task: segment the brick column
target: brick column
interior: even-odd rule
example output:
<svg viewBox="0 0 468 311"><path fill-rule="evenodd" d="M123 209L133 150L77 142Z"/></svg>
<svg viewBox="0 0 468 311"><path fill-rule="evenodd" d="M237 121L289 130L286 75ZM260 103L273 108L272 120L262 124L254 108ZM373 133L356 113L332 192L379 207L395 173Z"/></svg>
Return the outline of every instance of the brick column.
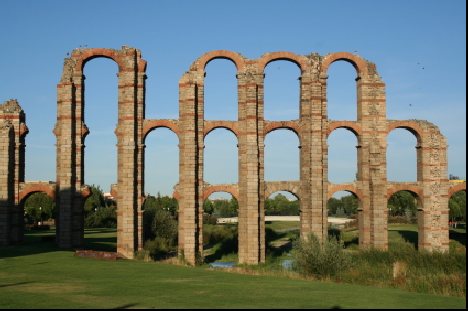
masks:
<svg viewBox="0 0 468 311"><path fill-rule="evenodd" d="M418 121L421 125L424 131L422 139L421 149L420 163L423 188L422 208L418 212L418 244L420 250L448 252L449 248L449 229L448 225L449 215L448 179L447 174L447 157L446 150L447 146L446 141L436 126L426 121Z"/></svg>
<svg viewBox="0 0 468 311"><path fill-rule="evenodd" d="M0 114L0 245L8 245L11 241L11 214L14 203L14 129L13 125L10 121L2 119Z"/></svg>
<svg viewBox="0 0 468 311"><path fill-rule="evenodd" d="M386 118L386 104L385 85L381 80L377 72L374 64L367 62L365 67L361 67L357 80L358 110L358 120L361 124L362 132L362 137L360 137L361 146L358 151L359 161L358 184L361 184L361 190L364 194L362 210L359 221L362 220L360 236L360 247L366 247L371 246L380 249L386 249L388 236L387 226L386 169L386 135L387 131Z"/></svg>
<svg viewBox="0 0 468 311"><path fill-rule="evenodd" d="M307 238L308 234L313 233L321 241L327 238L328 233L327 212L328 186L328 154L326 124L327 120L326 81L327 75L319 75L320 58L317 54L310 55L311 65L309 71L303 74L301 84L301 128L304 128L304 135L302 144L301 155L303 159L301 162L301 182L303 189L302 194L305 200L308 205L304 205L305 209L303 212L306 223L303 221L301 234L303 238Z"/></svg>
<svg viewBox="0 0 468 311"><path fill-rule="evenodd" d="M254 264L264 261L265 256L262 252L264 241L264 233L261 229L264 225L264 213L262 206L263 195L260 195L262 179L260 168L261 153L259 149L260 144L259 137L259 119L264 119L259 114L259 85L263 85L263 74L258 72L253 66L247 66L246 70L238 73L239 122L240 133L239 138L239 219L238 225L239 237L239 263Z"/></svg>
<svg viewBox="0 0 468 311"><path fill-rule="evenodd" d="M202 186L199 182L200 173L199 170L199 154L201 146L199 138L200 134L199 115L199 110L200 106L198 102L199 97L196 73L191 72L184 75L179 82L179 112L180 136L179 189L180 193L179 210L179 253L187 263L194 265L201 258L203 245L200 241L200 230L199 209L202 209L203 199L200 193Z"/></svg>
<svg viewBox="0 0 468 311"><path fill-rule="evenodd" d="M137 85L138 79L137 75L136 52L134 49L123 49L121 53L124 60L125 67L119 67L118 92L118 103L119 107L118 118L118 124L116 132L118 140L117 146L118 154L118 160L117 211L118 219L117 224L118 228L117 237L117 252L128 258L133 258L134 252L138 250L139 234L139 228L138 221L141 216L139 205L140 201L138 179L140 173L138 163L142 161L139 157L140 142L138 132L139 126L138 121L142 122L142 116L138 114L138 90Z"/></svg>

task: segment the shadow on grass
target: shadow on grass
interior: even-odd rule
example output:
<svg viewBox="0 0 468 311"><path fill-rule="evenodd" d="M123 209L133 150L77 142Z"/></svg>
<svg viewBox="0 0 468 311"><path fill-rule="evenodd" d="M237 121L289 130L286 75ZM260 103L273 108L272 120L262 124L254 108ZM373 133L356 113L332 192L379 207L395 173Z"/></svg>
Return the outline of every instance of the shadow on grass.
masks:
<svg viewBox="0 0 468 311"><path fill-rule="evenodd" d="M411 244L415 247L416 251L418 248L418 232L416 231L400 229L401 230L390 230L396 232L400 235L403 240Z"/></svg>
<svg viewBox="0 0 468 311"><path fill-rule="evenodd" d="M267 227L265 230L265 235L266 249L267 255L274 257L279 257L286 253L291 251L293 245L291 235L292 234L298 233L298 230L282 231L276 231Z"/></svg>
<svg viewBox="0 0 468 311"><path fill-rule="evenodd" d="M29 281L27 282L21 282L9 284L4 284L0 285L0 288L11 287L24 285L34 283L34 282Z"/></svg>
<svg viewBox="0 0 468 311"><path fill-rule="evenodd" d="M55 240L55 231L31 230L25 232L24 242L14 245L0 247L0 258L17 257L59 251L72 251L75 249L62 249L57 246ZM87 249L99 251L107 251L112 252L116 251L116 237L86 237L86 235L93 234L109 234L116 231L113 229L105 229L93 229L85 231L85 238L83 247L80 249Z"/></svg>
<svg viewBox="0 0 468 311"><path fill-rule="evenodd" d="M99 238L86 238L84 244L82 248L85 249L93 250L98 251L115 252L116 250L116 238L112 237L106 238L101 238L97 237Z"/></svg>
<svg viewBox="0 0 468 311"><path fill-rule="evenodd" d="M226 239L217 244L218 246L214 253L206 256L205 257L204 259L205 263L210 263L219 260L224 256L230 254L237 253L238 251L238 236L236 235L232 238Z"/></svg>
<svg viewBox="0 0 468 311"><path fill-rule="evenodd" d="M464 246L466 247L466 231L465 233L453 230L450 230L449 233L449 238L450 240L454 240L460 243Z"/></svg>
<svg viewBox="0 0 468 311"><path fill-rule="evenodd" d="M349 248L355 246L359 246L359 239L360 238L356 237L352 239L347 241L344 241L344 246L345 248Z"/></svg>

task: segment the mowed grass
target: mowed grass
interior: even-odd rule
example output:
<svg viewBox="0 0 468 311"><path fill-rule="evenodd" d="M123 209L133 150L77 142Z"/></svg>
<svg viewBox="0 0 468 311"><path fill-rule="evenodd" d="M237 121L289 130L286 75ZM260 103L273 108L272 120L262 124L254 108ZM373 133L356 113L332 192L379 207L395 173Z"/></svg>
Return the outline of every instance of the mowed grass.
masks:
<svg viewBox="0 0 468 311"><path fill-rule="evenodd" d="M283 276L262 276L239 274L213 270L203 267L187 267L151 262L129 261L105 261L75 257L71 251L58 251L51 240L42 241L40 237L51 233L32 233L24 245L0 248L0 308L249 308L417 308L466 308L465 298L455 298L405 292L400 290L294 279ZM97 242L101 235L104 240L103 244L109 243L109 231L92 230L86 243Z"/></svg>

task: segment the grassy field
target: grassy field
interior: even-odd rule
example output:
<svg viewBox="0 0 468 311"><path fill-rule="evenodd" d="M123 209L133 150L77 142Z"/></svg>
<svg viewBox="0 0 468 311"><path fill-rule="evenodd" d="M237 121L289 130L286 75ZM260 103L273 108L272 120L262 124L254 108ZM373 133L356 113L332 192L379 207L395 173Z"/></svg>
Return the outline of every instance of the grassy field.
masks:
<svg viewBox="0 0 468 311"><path fill-rule="evenodd" d="M281 275L272 276L264 275L246 275L210 269L205 266L193 268L152 262L130 261L104 261L74 257L73 252L57 250L53 242L42 236L51 236L48 232L28 234L26 243L20 246L0 248L0 308L195 308L368 308L465 308L466 302L464 298L449 297L412 293L394 289L297 279L285 272ZM90 246L103 250L114 248L115 230L87 230L86 243Z"/></svg>

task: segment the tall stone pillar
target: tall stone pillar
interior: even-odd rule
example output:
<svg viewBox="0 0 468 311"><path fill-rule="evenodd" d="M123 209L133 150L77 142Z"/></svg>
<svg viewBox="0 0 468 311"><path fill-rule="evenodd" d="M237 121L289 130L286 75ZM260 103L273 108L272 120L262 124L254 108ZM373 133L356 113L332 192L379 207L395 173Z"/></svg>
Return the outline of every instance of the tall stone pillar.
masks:
<svg viewBox="0 0 468 311"><path fill-rule="evenodd" d="M25 152L25 136L28 132L25 122L25 115L22 109L16 100L10 100L0 105L0 228L0 245L7 245L13 243L17 243L23 241L23 219L24 215L19 203L19 197L20 183L24 182Z"/></svg>
<svg viewBox="0 0 468 311"><path fill-rule="evenodd" d="M363 247L371 246L380 249L387 249L387 237L388 233L387 229L386 166L386 135L387 131L386 118L386 104L385 85L379 76L373 63L366 62L364 66L358 68L357 88L358 102L358 120L361 124L362 132L362 137L360 137L361 146L358 150L360 168L358 174L360 184L365 193L361 215L362 225L360 225L363 232L360 235L360 245Z"/></svg>
<svg viewBox="0 0 468 311"><path fill-rule="evenodd" d="M141 245L141 194L142 128L144 107L144 85L142 81L144 75L145 63L141 58L141 54L138 50L124 46L121 50L103 49L78 49L73 51L70 58L65 59L63 75L58 86L58 101L57 122L54 132L57 137L57 202L59 209L57 232L57 241L60 247L69 248L83 245L83 209L84 199L81 193L85 187L84 180L84 140L89 131L84 122L84 82L83 69L87 61L97 57L110 58L116 62L119 68L118 95L118 123L116 131L117 138L118 166L117 197L117 251L127 258L133 258L135 252Z"/></svg>
<svg viewBox="0 0 468 311"><path fill-rule="evenodd" d="M447 155L446 151L447 145L446 141L436 126L426 121L418 121L423 129L422 141L421 144L422 153L420 158L422 171L421 171L423 187L422 207L418 213L419 231L418 229L419 249L430 251L436 251L447 252L449 249L449 230L448 226L449 218L449 207L447 166Z"/></svg>
<svg viewBox="0 0 468 311"><path fill-rule="evenodd" d="M0 245L8 245L11 241L11 216L14 204L14 128L11 122L0 118Z"/></svg>
<svg viewBox="0 0 468 311"><path fill-rule="evenodd" d="M179 82L179 111L180 147L179 190L180 194L179 209L179 250L180 254L187 263L194 265L201 259L203 244L201 238L200 224L202 223L202 218L200 221L200 209L203 210L203 201L201 193L202 189L200 182L200 161L199 157L200 151L203 145L203 141L200 142L200 113L199 111L200 105L198 101L200 97L197 76L195 72L189 72L184 75Z"/></svg>
<svg viewBox="0 0 468 311"><path fill-rule="evenodd" d="M258 72L254 66L247 66L244 71L238 72L239 120L239 126L241 130L239 140L239 196L239 220L238 224L239 236L239 263L244 264L256 264L265 260L262 249L264 249L264 233L261 229L264 225L264 213L262 206L263 195L261 195L263 177L260 170L261 151L258 147L264 143L259 141L259 103L258 93L259 85L263 85L263 74Z"/></svg>
<svg viewBox="0 0 468 311"><path fill-rule="evenodd" d="M302 193L304 200L305 206L303 227L301 232L302 238L307 238L308 234L312 233L321 241L327 238L328 233L327 210L328 184L328 171L327 167L328 159L328 155L326 125L327 120L326 85L326 75L320 75L319 69L321 59L316 53L309 56L311 64L307 71L303 73L301 83L301 127L304 131L303 143L301 141L301 184L303 188Z"/></svg>

